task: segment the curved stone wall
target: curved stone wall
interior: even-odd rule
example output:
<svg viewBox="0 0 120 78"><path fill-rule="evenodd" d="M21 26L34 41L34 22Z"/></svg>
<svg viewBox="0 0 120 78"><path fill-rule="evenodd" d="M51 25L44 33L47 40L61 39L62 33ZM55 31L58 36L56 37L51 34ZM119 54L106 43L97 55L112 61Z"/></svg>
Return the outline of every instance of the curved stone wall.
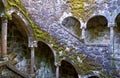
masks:
<svg viewBox="0 0 120 78"><path fill-rule="evenodd" d="M78 53L85 54L87 56L94 58L96 61L96 63L100 63L102 66L103 70L108 72L109 73L113 72L108 70L112 70L111 69L112 63L111 65L112 60L111 56L113 55L113 51L115 51L111 48L113 48L113 40L114 35L112 31L114 30L111 28L115 26L115 24L114 22L116 17L119 13L120 9L119 4L119 0L113 0L109 1L97 0L94 1L92 7L91 5L87 5L86 3L86 7L89 11L92 8L95 8L89 18L88 16L86 20L85 21L85 22L80 21L82 26L81 25L82 31L82 35L84 34L85 36L85 31L82 29L86 29L87 24L90 18L97 15L101 15L105 17L108 21L108 25L106 26L110 27L110 32L107 34L110 36L109 41L110 39L110 43L108 44L89 44L85 44L83 40L83 43L82 40L78 37L73 34L69 31L66 30L62 25L59 20L60 17L62 17L63 12L70 13L69 7L64 5L63 1L60 3L59 4L59 6L55 6L57 5L57 2L53 2L48 0L45 1L50 2L50 5L43 1L42 0L38 1L31 1L28 6L27 4L29 4L24 0L23 1L24 3L26 8L30 14L32 19L33 19L36 24L38 24L41 29L49 33L49 35L56 38L60 45L71 48L73 49L71 53ZM43 4L48 5L46 6L42 6L45 5ZM89 6L91 6L91 8L89 8ZM57 9L57 10L54 9L58 8ZM81 18L80 19L81 21Z"/></svg>
<svg viewBox="0 0 120 78"><path fill-rule="evenodd" d="M115 73L116 76L119 76L120 74L119 75L120 70L118 69L119 67L119 62L116 62L120 59L115 57L115 56L120 57L117 53L119 52L119 46L115 46L120 44L118 43L116 44L117 41L119 41L119 33L116 34L114 38L114 34L115 20L117 15L119 14L120 10L119 4L119 0L114 0L108 1L102 0L96 1L98 0L93 1L92 5L93 6L89 8L89 6L92 6L86 4L86 8L91 11L90 9L93 8L95 8L88 18L86 18L83 13L83 16L86 20L83 21L80 16L79 20L81 24L81 28L82 34L81 32L82 38L82 39L79 37L75 35L70 31L66 30L66 29L62 24L60 19L63 15L64 12L69 13L67 14L71 13L70 8L70 7L65 4L66 2L62 0L56 0L58 1L52 0L40 0L36 1L30 0L29 1L23 0L22 2L24 6L25 6L31 17L31 18L39 27L41 29L48 33L49 33L50 36L56 39L56 40L60 46L64 46L66 48L72 49L69 53L66 51L63 51L63 55L65 52L68 53L70 56L66 56L69 57L73 55L76 54L81 54L85 56L86 57L88 57L87 61L92 61L88 58L92 58L94 59L94 62L92 63L99 64L101 68L101 69L96 70L100 72L97 74L101 74L101 71L105 71L106 73L110 75ZM86 35L85 31L87 28L87 23L89 23L89 19L96 15L100 15L105 17L106 18L108 22L107 23L109 25L107 25L110 29L110 30L109 34L105 32L105 34L107 34L110 36L109 41L111 43L107 44L103 43L101 44L95 43L97 44L91 44L85 43L85 37L82 36ZM83 62L84 59L83 59L85 57L81 56L83 57L81 61L79 57L72 60L75 65L76 60L77 58L79 66L81 62ZM107 22L103 21L101 22L103 23L105 22L105 26ZM119 25L119 21L117 21L117 25ZM93 70L90 71L93 71L91 72L95 74ZM79 76L80 75L82 74L78 72ZM113 62L115 62L118 64L114 65L115 63ZM92 74L91 73L87 73L87 75L90 74ZM99 19L97 17L96 21L97 20ZM115 48L117 49L115 52ZM96 24L95 22L93 25ZM97 21L98 24L99 21ZM65 57L61 58L64 59L64 58ZM84 63L86 61L85 59ZM51 43L50 45L52 45Z"/></svg>

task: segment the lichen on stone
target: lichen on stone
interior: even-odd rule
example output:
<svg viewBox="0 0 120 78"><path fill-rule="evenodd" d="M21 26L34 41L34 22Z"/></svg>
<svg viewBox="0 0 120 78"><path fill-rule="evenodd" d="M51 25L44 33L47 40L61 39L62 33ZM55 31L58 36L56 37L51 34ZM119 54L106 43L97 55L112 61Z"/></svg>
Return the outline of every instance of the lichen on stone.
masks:
<svg viewBox="0 0 120 78"><path fill-rule="evenodd" d="M81 69L77 71L79 72L78 73L82 74L80 75L85 75L94 74L94 71L100 71L101 69L101 65L96 63L95 64L95 60L91 58L87 58L89 57L82 54L72 54L72 55L62 52L64 53L60 56L59 57L59 61L67 59L71 60L73 62L77 69ZM90 60L92 61L88 61L88 59Z"/></svg>
<svg viewBox="0 0 120 78"><path fill-rule="evenodd" d="M5 5L5 9L6 9L5 13L5 17L10 19L12 16L7 12L12 8L10 7L14 7L15 8L23 14L29 22L32 27L34 31L34 34L36 38L40 38L44 40L47 38L48 34L45 32L39 29L37 25L32 21L27 11L21 4L21 0L7 0L7 3L9 3Z"/></svg>
<svg viewBox="0 0 120 78"><path fill-rule="evenodd" d="M68 2L70 7L72 14L73 12L73 15L80 18L84 21L92 14L95 9L96 8L92 9L88 8L84 5L87 4L89 4L89 7L92 7L90 6L94 4L94 0L67 0L67 4Z"/></svg>

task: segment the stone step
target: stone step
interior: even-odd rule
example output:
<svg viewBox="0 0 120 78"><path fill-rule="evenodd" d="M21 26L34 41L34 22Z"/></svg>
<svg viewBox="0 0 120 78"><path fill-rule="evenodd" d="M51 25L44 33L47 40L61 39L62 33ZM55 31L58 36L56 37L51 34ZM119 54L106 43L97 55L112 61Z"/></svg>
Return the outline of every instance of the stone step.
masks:
<svg viewBox="0 0 120 78"><path fill-rule="evenodd" d="M0 67L5 66L10 69L10 70L14 72L20 76L24 78L28 78L30 76L26 73L24 73L18 70L12 65L8 62L6 61L7 62L0 63Z"/></svg>

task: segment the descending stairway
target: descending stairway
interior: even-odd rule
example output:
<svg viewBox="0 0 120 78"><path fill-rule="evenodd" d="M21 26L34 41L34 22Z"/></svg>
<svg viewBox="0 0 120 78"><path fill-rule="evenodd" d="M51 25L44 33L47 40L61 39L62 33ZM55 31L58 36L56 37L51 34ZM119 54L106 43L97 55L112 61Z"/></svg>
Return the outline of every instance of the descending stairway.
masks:
<svg viewBox="0 0 120 78"><path fill-rule="evenodd" d="M20 78L29 78L29 75L26 73L24 73L15 68L14 66L9 63L9 61L2 61L0 64L0 70L3 70L1 71L0 72L1 73L0 77L5 77L14 78L12 77L17 78L15 77ZM13 72L14 74L13 76L10 72ZM7 74L5 73L8 72ZM6 70L7 70L7 71L6 72Z"/></svg>

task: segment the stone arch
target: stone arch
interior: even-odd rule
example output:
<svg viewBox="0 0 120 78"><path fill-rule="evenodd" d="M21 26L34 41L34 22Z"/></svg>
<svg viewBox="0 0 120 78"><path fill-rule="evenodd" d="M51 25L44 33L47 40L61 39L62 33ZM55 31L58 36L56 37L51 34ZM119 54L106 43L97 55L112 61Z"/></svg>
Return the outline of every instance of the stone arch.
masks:
<svg viewBox="0 0 120 78"><path fill-rule="evenodd" d="M32 28L32 27L27 19L23 14L16 10L11 13L12 17L12 19L16 19L18 20L14 22L18 22L19 21L22 27L26 33L26 34L28 37L32 37L34 40L34 32Z"/></svg>
<svg viewBox="0 0 120 78"><path fill-rule="evenodd" d="M28 37L32 37L34 40L34 32L30 23L26 16L21 12L19 11L20 10L14 7L12 5L9 10L7 10L6 14L7 12L7 14L12 16L12 20L14 17L18 20L13 22L17 22L19 20L22 26L26 33ZM5 7L5 4L7 7L8 3L7 5L8 2L4 0L1 0L2 3L4 7ZM5 16L5 12L3 12L4 17ZM3 8L6 9L7 9L7 8ZM11 19L10 18L10 20L11 20Z"/></svg>
<svg viewBox="0 0 120 78"><path fill-rule="evenodd" d="M75 67L73 66L75 65L70 64L72 63L67 60L62 60L61 62L60 71L59 69L60 73L60 78L80 78L78 76L78 72L77 72Z"/></svg>
<svg viewBox="0 0 120 78"><path fill-rule="evenodd" d="M109 29L107 26L108 26L108 21L105 16L101 15L96 15L94 16L87 21L86 28L86 37L85 41L88 43L102 43L109 44L110 40L110 36Z"/></svg>
<svg viewBox="0 0 120 78"><path fill-rule="evenodd" d="M62 21L62 25L66 28L72 33L79 37L81 36L81 27L80 29L81 25L80 21L76 18L72 16L71 16L64 18L64 20Z"/></svg>
<svg viewBox="0 0 120 78"><path fill-rule="evenodd" d="M30 24L27 19L25 18L25 16L21 13L19 11L14 11L11 13L12 19L8 20L8 40L9 40L9 34L11 33L11 34L14 34L14 31L18 31L17 33L15 32L16 34L18 33L22 37L21 40L22 40L23 37L23 42L25 38L25 41L26 41L26 47L28 47L28 38L31 37L34 39L34 33L32 27L30 26ZM20 40L19 38L18 40ZM10 29L10 28L12 28ZM16 30L17 29L17 30Z"/></svg>
<svg viewBox="0 0 120 78"><path fill-rule="evenodd" d="M32 29L28 21L23 14L18 11L14 11L11 13L12 19L8 19L8 31L7 42L8 40L7 45L8 48L7 51L11 64L13 65L19 70L26 73L29 73L30 68L28 68L30 65L30 48L28 47L28 43L29 37L32 37L34 40L34 34Z"/></svg>
<svg viewBox="0 0 120 78"><path fill-rule="evenodd" d="M54 58L54 66L56 64L58 59L57 60L57 55L55 50L54 50L50 44L40 39L38 39L37 42L41 42L45 44L47 46L48 46L52 53Z"/></svg>
<svg viewBox="0 0 120 78"><path fill-rule="evenodd" d="M119 22L120 18L120 13L116 16L115 21L116 27L115 28L115 32L118 33L120 32L120 20ZM113 21L114 21L114 20L113 19Z"/></svg>
<svg viewBox="0 0 120 78"><path fill-rule="evenodd" d="M105 16L101 15L94 15L94 16L89 19L88 19L87 23L87 27L93 26L98 26L96 25L100 24L104 26L107 26L108 22ZM97 19L99 20L96 20ZM103 20L105 21L102 21ZM93 24L93 22L94 22L94 23ZM94 24L95 22L95 25Z"/></svg>
<svg viewBox="0 0 120 78"><path fill-rule="evenodd" d="M62 24L62 21L66 18L74 15L71 14L73 13L69 13L65 12L63 14L59 19L59 23Z"/></svg>
<svg viewBox="0 0 120 78"><path fill-rule="evenodd" d="M37 45L38 44L36 49L35 47L35 59L36 73L36 77L41 78L55 78L55 67L54 62L56 57L53 56L56 56L53 50L46 42L42 41L38 41Z"/></svg>

